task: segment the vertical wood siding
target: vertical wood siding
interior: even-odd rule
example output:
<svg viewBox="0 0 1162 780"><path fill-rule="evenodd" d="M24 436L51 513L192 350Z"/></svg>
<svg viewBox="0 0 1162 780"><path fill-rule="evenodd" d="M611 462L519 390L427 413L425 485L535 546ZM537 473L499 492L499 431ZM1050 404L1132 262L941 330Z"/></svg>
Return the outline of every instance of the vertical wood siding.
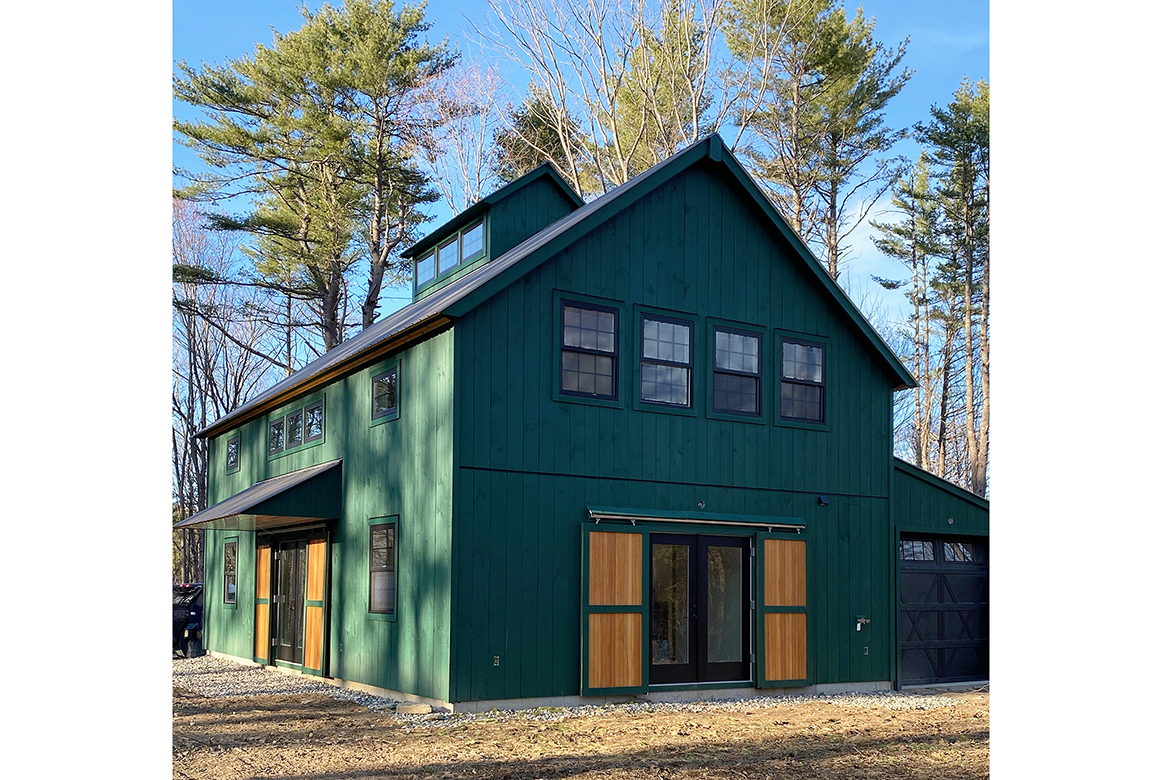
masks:
<svg viewBox="0 0 1162 780"><path fill-rule="evenodd" d="M235 474L222 474L227 433L211 440L211 504L264 479L341 457L343 504L338 522L332 524L330 560L329 675L442 700L448 700L451 621L451 532L453 429L452 379L453 335L448 330L386 360L330 384L272 413L241 426L241 467ZM397 619L385 620L369 617L368 530L370 518L397 516ZM238 566L238 610L208 609L208 648L248 658L254 649L255 566ZM271 460L266 457L267 420L325 397L324 442ZM400 361L400 419L371 426L371 377L396 358ZM227 536L239 536L238 561L254 561L254 533L208 532L207 599L221 599L221 542ZM317 616L307 628L323 630ZM315 588L307 598L323 598Z"/></svg>
<svg viewBox="0 0 1162 780"><path fill-rule="evenodd" d="M822 291L752 205L704 165L675 177L469 313L456 326L457 453L454 544L453 701L578 694L581 557L577 532L588 504L691 511L702 500L709 511L803 517L812 535L807 587L815 599L809 626L817 683L890 679L891 642L888 635L891 565L889 513L892 387L895 381L842 311L823 297ZM552 400L554 375L558 368L553 291L606 298L621 305L625 349L618 355L621 408ZM638 323L637 304L696 319L693 382L695 415L635 410L631 401ZM707 417L707 317L760 327L764 332L763 405L768 414L763 424ZM779 382L773 353L776 332L826 337L828 346L826 431L776 425ZM872 616L874 625L853 634L855 615ZM819 506L819 493L829 496L830 506Z"/></svg>

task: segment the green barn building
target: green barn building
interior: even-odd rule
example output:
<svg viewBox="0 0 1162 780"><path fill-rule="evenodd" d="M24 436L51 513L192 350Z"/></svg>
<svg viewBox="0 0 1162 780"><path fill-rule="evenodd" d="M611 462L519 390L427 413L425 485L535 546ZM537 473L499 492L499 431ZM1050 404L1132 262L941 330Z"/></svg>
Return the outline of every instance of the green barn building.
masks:
<svg viewBox="0 0 1162 780"><path fill-rule="evenodd" d="M407 252L414 265L414 300L200 432L210 441L210 507L178 525L207 527L205 645L214 654L321 675L343 684L465 710L592 701L624 695L670 698L742 696L773 688L786 692L890 689L906 684L988 679L987 502L893 457L892 391L915 386L910 374L780 216L717 136L711 136L586 205L549 165L541 167L467 209Z"/></svg>

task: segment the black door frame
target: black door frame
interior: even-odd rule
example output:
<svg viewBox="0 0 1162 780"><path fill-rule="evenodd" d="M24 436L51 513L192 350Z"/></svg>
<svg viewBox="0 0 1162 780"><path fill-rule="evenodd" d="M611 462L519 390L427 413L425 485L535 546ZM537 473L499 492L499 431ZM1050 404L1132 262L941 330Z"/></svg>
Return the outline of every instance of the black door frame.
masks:
<svg viewBox="0 0 1162 780"><path fill-rule="evenodd" d="M747 536L731 536L704 534L649 533L649 623L652 633L654 602L653 545L658 544L672 544L685 545L689 547L687 587L689 663L683 664L654 664L651 650L649 660L649 685L666 684L749 681L752 675L751 662L753 650L752 622L753 574L751 563L752 538ZM740 579L743 586L740 608L740 660L735 662L708 663L708 633L705 629L704 617L709 594L708 555L710 546L740 548Z"/></svg>

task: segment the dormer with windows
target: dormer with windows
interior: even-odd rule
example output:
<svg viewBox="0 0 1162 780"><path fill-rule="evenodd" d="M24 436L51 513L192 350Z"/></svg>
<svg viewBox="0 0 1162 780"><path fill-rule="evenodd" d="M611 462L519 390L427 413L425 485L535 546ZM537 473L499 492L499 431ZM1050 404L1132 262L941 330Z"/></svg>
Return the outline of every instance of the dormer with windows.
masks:
<svg viewBox="0 0 1162 780"><path fill-rule="evenodd" d="M403 257L412 261L413 303L445 286L450 282L501 256L515 246L562 217L582 206L583 202L551 164L546 163L473 204L404 252Z"/></svg>

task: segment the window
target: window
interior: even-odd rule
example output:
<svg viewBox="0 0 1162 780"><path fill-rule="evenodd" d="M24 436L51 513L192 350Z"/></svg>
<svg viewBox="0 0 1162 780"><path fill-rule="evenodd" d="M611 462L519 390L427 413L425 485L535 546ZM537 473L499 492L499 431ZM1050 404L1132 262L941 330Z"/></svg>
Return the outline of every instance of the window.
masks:
<svg viewBox="0 0 1162 780"><path fill-rule="evenodd" d="M436 248L425 253L416 260L414 276L414 285L417 290L438 278L450 273L455 269L478 259L485 254L484 220L479 220L450 236Z"/></svg>
<svg viewBox="0 0 1162 780"><path fill-rule="evenodd" d="M396 522L374 524L370 528L369 563L369 612L374 614L395 615L396 575Z"/></svg>
<svg viewBox="0 0 1162 780"><path fill-rule="evenodd" d="M933 542L929 541L909 540L902 540L900 544L900 556L901 560L917 561L934 561L934 553Z"/></svg>
<svg viewBox="0 0 1162 780"><path fill-rule="evenodd" d="M479 256L483 255L484 246L483 239L483 222L481 221L463 231L462 236L462 262L468 262L475 259Z"/></svg>
<svg viewBox="0 0 1162 780"><path fill-rule="evenodd" d="M561 387L562 394L615 400L617 396L617 339L618 311L612 308L562 300Z"/></svg>
<svg viewBox="0 0 1162 780"><path fill-rule="evenodd" d="M398 411L397 383L398 375L398 366L377 375L372 378L372 419L374 420L395 415Z"/></svg>
<svg viewBox="0 0 1162 780"><path fill-rule="evenodd" d="M948 541L943 542L944 561L951 563L965 563L978 562L982 559L977 549L977 545L971 543Z"/></svg>
<svg viewBox="0 0 1162 780"><path fill-rule="evenodd" d="M322 440L324 429L324 403L321 399L302 408L296 409L270 421L268 432L268 456L273 457L284 452L288 452L314 442Z"/></svg>
<svg viewBox="0 0 1162 780"><path fill-rule="evenodd" d="M416 265L415 282L415 286L418 288L433 280L435 275L434 251L429 251L418 260Z"/></svg>
<svg viewBox="0 0 1162 780"><path fill-rule="evenodd" d="M240 436L237 435L227 440L226 445L225 469L227 473L238 469L240 465Z"/></svg>
<svg viewBox="0 0 1162 780"><path fill-rule="evenodd" d="M437 255L437 266L439 275L443 275L458 263L459 259L459 242L458 236L438 248Z"/></svg>
<svg viewBox="0 0 1162 780"><path fill-rule="evenodd" d="M306 407L305 412L306 421L304 442L309 442L321 439L323 435L323 402L320 401Z"/></svg>
<svg viewBox="0 0 1162 780"><path fill-rule="evenodd" d="M684 407L691 407L692 322L649 315L643 315L641 337L640 390L640 400L645 403Z"/></svg>
<svg viewBox="0 0 1162 780"><path fill-rule="evenodd" d="M224 603L231 604L236 604L237 600L236 575L237 557L237 541L226 541L224 548Z"/></svg>
<svg viewBox="0 0 1162 780"><path fill-rule="evenodd" d="M269 428L269 453L272 455L282 452L284 448L284 417L271 422Z"/></svg>
<svg viewBox="0 0 1162 780"><path fill-rule="evenodd" d="M286 448L292 448L303 444L303 414L301 410L286 416Z"/></svg>
<svg viewBox="0 0 1162 780"><path fill-rule="evenodd" d="M713 332L714 336L713 397L712 409L716 412L757 416L761 416L761 333L715 327Z"/></svg>
<svg viewBox="0 0 1162 780"><path fill-rule="evenodd" d="M824 346L818 343L784 340L782 344L783 353L782 360L781 407L781 419L822 423L824 419Z"/></svg>

